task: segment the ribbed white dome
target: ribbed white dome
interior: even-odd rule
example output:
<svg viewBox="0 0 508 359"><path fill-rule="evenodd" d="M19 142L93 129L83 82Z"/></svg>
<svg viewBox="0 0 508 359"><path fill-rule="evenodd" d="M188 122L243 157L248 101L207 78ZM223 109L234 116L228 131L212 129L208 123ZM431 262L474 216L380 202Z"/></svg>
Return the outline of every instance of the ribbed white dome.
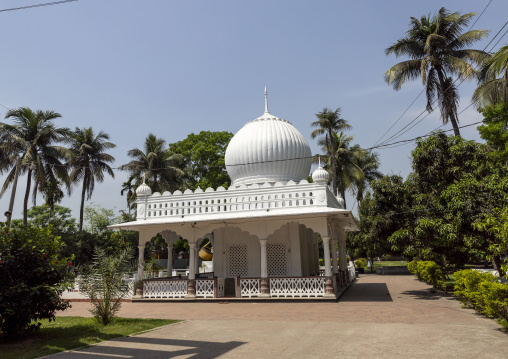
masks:
<svg viewBox="0 0 508 359"><path fill-rule="evenodd" d="M144 180L143 182L136 190L136 194L138 197L143 196L148 196L152 195L152 192L149 186L145 184Z"/></svg>
<svg viewBox="0 0 508 359"><path fill-rule="evenodd" d="M329 173L320 166L313 172L312 177L313 181L316 183L327 183L327 182L329 178Z"/></svg>
<svg viewBox="0 0 508 359"><path fill-rule="evenodd" d="M226 151L225 158L226 169L234 185L286 181L292 180L297 182L308 177L311 165L311 153L309 145L301 133L288 122L270 114L266 108L265 113L260 117L246 124L231 140Z"/></svg>

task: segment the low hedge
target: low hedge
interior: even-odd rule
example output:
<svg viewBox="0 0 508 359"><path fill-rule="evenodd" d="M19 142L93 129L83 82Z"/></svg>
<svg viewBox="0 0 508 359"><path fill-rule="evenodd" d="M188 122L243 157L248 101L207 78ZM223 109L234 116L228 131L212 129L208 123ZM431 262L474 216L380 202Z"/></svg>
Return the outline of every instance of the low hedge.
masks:
<svg viewBox="0 0 508 359"><path fill-rule="evenodd" d="M437 288L441 288L444 278L444 273L440 266L436 263L432 261L420 261L414 260L408 263L408 270L412 273L416 275L418 279L432 285Z"/></svg>
<svg viewBox="0 0 508 359"><path fill-rule="evenodd" d="M504 329L508 329L508 284L503 284L498 282L498 278L489 273L483 273L473 270L462 270L454 273L455 283L454 293L464 305L472 307L478 312L483 314L491 318L495 318Z"/></svg>

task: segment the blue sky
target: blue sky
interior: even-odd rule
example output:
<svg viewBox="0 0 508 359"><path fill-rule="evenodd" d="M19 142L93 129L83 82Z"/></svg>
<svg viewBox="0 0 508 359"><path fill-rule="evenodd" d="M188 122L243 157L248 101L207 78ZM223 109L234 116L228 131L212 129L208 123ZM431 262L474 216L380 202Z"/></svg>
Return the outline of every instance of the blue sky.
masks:
<svg viewBox="0 0 508 359"><path fill-rule="evenodd" d="M341 108L343 117L352 125L356 143L365 148L373 146L423 89L420 81L409 83L398 93L384 82L383 73L402 59L384 55L384 49L406 34L410 18L436 12L443 6L453 11L481 13L490 0L436 1L385 0L381 1L263 1L81 0L71 3L16 11L0 12L1 55L0 62L0 104L8 108L26 106L36 109L50 109L63 114L58 125L72 128L92 126L96 131L104 130L118 146L110 153L116 158L115 167L128 162L127 150L141 145L150 131L172 143L203 130L236 132L246 123L264 112L264 87L268 86L270 113L289 121L306 137L314 154L318 152L317 141L310 139L310 124L324 107ZM399 147L379 150L383 173L406 176L411 171L410 158L413 143ZM508 19L508 1L493 0L474 28L492 30L489 38L473 46L482 50ZM92 200L108 208L125 209L125 198L120 196L120 186L128 175L117 170L115 179L110 178L96 187ZM397 140L409 139L426 134L441 125L438 110ZM414 119L426 107L423 94L389 133L388 137ZM63 200L62 205L72 207L74 217L79 215L80 188L75 188L71 197ZM464 83L459 87L462 110L469 105L474 83ZM46 0L1 0L0 9L4 9L45 2ZM460 125L466 125L482 119L471 106L460 115ZM25 179L20 180L13 216L20 218ZM474 125L462 130L463 138L480 140ZM0 200L0 208L7 208L9 195L5 194ZM506 35L494 50L508 42ZM0 106L0 115L3 120L6 110Z"/></svg>

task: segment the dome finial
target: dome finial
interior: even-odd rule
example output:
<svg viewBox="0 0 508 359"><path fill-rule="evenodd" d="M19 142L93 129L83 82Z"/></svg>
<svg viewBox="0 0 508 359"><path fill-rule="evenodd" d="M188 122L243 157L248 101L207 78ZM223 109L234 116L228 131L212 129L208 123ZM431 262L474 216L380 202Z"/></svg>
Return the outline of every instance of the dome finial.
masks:
<svg viewBox="0 0 508 359"><path fill-rule="evenodd" d="M268 106L267 91L266 85L265 87L265 114L268 114L269 113Z"/></svg>

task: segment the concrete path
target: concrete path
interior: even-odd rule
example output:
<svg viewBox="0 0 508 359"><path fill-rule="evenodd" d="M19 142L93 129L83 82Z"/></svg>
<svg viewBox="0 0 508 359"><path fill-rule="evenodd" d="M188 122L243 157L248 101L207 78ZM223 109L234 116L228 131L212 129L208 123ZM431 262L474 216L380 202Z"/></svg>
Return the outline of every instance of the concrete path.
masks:
<svg viewBox="0 0 508 359"><path fill-rule="evenodd" d="M56 359L108 358L338 358L508 358L508 335L501 332L498 324L494 321L475 314L473 310L463 309L455 299L432 292L430 287L409 276L381 276L373 274L361 276L342 298L339 303L233 303L229 304L207 303L123 303L120 316L131 317L182 319L187 321L165 327L137 336L110 341L78 351L57 354L49 357ZM88 303L73 303L73 307L61 315L89 316Z"/></svg>

